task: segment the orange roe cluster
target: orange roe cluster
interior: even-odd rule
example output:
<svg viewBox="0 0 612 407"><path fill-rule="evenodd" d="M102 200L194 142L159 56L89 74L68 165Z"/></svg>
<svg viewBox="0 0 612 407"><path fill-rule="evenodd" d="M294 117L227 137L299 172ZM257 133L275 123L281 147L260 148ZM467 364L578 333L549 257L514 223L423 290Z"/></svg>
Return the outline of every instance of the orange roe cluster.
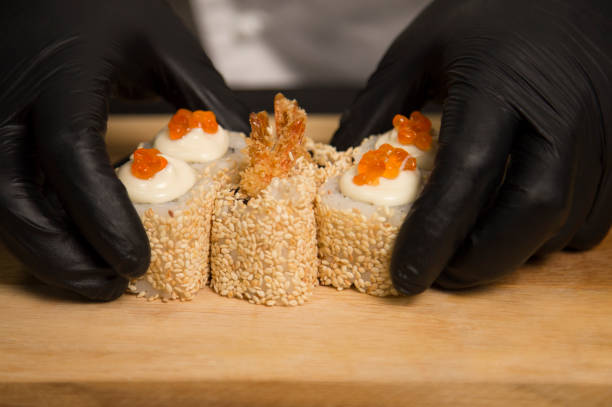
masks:
<svg viewBox="0 0 612 407"><path fill-rule="evenodd" d="M377 150L372 150L365 153L358 164L357 169L357 174L353 178L353 182L357 185L379 185L379 180L381 176L388 179L393 179L397 177L401 170L415 170L417 166L416 158L412 156L402 148L395 148L386 142L380 146Z"/></svg>
<svg viewBox="0 0 612 407"><path fill-rule="evenodd" d="M162 156L159 155L160 151L153 148L138 148L133 154L133 162L131 168L131 173L137 178L145 180L153 177L157 173L165 168L167 164L167 160Z"/></svg>
<svg viewBox="0 0 612 407"><path fill-rule="evenodd" d="M398 134L398 140L400 144L406 145L413 144L422 151L427 151L431 148L432 138L430 132L432 126L430 120L418 111L413 111L409 118L400 114L395 115L392 123Z"/></svg>
<svg viewBox="0 0 612 407"><path fill-rule="evenodd" d="M193 129L200 128L205 132L211 134L217 133L218 125L215 114L211 111L207 111L197 110L193 112L187 109L179 109L172 117L168 125L170 139L175 140L182 138L186 134Z"/></svg>

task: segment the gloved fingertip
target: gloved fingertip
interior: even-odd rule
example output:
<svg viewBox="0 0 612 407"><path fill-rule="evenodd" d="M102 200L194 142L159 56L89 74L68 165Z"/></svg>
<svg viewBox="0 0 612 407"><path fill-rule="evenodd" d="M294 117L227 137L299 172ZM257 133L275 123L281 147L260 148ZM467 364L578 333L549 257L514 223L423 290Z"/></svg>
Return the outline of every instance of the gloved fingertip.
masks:
<svg viewBox="0 0 612 407"><path fill-rule="evenodd" d="M450 291L456 291L473 289L493 282L516 269L514 266L504 266L500 263L495 269L484 265L484 268L466 268L461 266L451 265L447 266L441 274L436 279L432 284L432 287L443 290Z"/></svg>
<svg viewBox="0 0 612 407"><path fill-rule="evenodd" d="M99 302L110 302L115 300L122 296L126 292L129 281L125 280L120 284L114 285L112 290L107 290L99 292L95 297L90 299Z"/></svg>
<svg viewBox="0 0 612 407"><path fill-rule="evenodd" d="M140 277L145 274L150 264L151 251L149 242L145 235L145 240L133 244L128 250L124 250L119 264L115 264L115 270L119 275L129 279Z"/></svg>
<svg viewBox="0 0 612 407"><path fill-rule="evenodd" d="M104 282L96 281L83 281L78 284L71 287L71 290L85 297L90 300L98 302L109 302L119 298L122 294L126 292L129 282L126 278L116 276L110 279L104 280Z"/></svg>
<svg viewBox="0 0 612 407"><path fill-rule="evenodd" d="M575 251L584 251L589 250L593 248L603 241L609 232L609 229L605 227L599 227L594 230L589 230L587 229L581 230L573 237L569 243L565 248L566 250Z"/></svg>
<svg viewBox="0 0 612 407"><path fill-rule="evenodd" d="M412 265L402 265L392 269L391 276L392 282L397 291L404 295L416 295L422 293L429 287L417 281L415 277L419 275L419 273Z"/></svg>
<svg viewBox="0 0 612 407"><path fill-rule="evenodd" d="M437 278L432 285L432 287L443 290L452 291L461 290L471 288L477 285L477 284L464 281L453 278L447 271Z"/></svg>

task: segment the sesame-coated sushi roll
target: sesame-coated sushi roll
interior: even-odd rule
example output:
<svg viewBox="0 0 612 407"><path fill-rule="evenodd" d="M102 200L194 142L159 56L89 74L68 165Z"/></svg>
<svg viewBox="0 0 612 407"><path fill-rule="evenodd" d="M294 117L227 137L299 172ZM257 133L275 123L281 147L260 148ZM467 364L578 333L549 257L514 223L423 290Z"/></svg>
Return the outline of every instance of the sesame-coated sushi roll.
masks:
<svg viewBox="0 0 612 407"><path fill-rule="evenodd" d="M318 229L319 277L321 284L343 289L353 286L360 291L377 296L398 295L391 282L389 267L393 246L399 229L418 194L433 163L431 155L436 153L429 120L416 111L409 119L398 115L394 120L394 129L382 135L369 138L354 153L356 165L347 169L345 165L331 175L318 191L315 208ZM411 135L412 139L401 138L407 133Z"/></svg>
<svg viewBox="0 0 612 407"><path fill-rule="evenodd" d="M161 153L155 149L140 148L135 151L130 160L117 169L118 176L125 186L144 225L151 247L151 263L145 275L132 281L128 288L128 292L153 300L158 298L164 301L169 299L190 300L207 282L209 275L209 248L210 226L213 204L219 187L218 182L206 177L198 177L194 169L182 160Z"/></svg>
<svg viewBox="0 0 612 407"><path fill-rule="evenodd" d="M218 293L225 296L242 298L256 304L275 305L301 305L312 293L313 288L317 285L317 265L316 227L313 209L313 202L315 195L315 183L312 177L297 175L286 178L274 178L268 187L255 197L249 199L243 194L229 191L216 201L213 219L211 257L211 286Z"/></svg>
<svg viewBox="0 0 612 407"><path fill-rule="evenodd" d="M214 177L225 175L225 181L236 182L239 171L246 166L247 156L243 151L246 147L245 134L227 130L217 123L214 113L210 111L179 109L170 120L168 125L161 129L152 142L152 146L164 154L178 158L189 163L195 169L197 174L209 177Z"/></svg>
<svg viewBox="0 0 612 407"><path fill-rule="evenodd" d="M279 94L275 98L275 115L276 133L270 131L266 112L251 115L252 134L248 142L249 166L242 172L239 189L226 189L215 202L211 235L211 287L221 295L246 299L252 303L269 305L300 305L310 296L317 283L317 271L318 267L315 218L313 209L316 187L314 175L316 167L309 162L309 157L302 145L306 116L295 101L289 101Z"/></svg>

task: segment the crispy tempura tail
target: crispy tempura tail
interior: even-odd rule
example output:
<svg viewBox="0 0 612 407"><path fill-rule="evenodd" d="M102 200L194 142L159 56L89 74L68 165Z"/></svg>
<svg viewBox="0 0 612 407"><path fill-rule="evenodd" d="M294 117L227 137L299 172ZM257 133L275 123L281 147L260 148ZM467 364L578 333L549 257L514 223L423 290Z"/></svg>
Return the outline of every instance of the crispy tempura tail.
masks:
<svg viewBox="0 0 612 407"><path fill-rule="evenodd" d="M247 140L249 159L249 165L242 174L240 189L249 196L255 196L268 185L273 177L287 177L295 162L300 157L305 157L309 161L310 157L303 145L306 122L306 112L300 108L295 100L289 100L279 93L274 98L275 133L271 134L269 130L268 117L267 112L251 113L250 117L251 131L250 139Z"/></svg>

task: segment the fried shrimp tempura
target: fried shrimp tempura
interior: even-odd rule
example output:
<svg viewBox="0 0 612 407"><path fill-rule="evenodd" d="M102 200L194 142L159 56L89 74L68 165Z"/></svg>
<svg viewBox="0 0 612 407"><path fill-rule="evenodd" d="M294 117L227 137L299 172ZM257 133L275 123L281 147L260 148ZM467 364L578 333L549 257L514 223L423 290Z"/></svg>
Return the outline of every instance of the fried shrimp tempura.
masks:
<svg viewBox="0 0 612 407"><path fill-rule="evenodd" d="M249 164L242 174L240 185L241 190L249 196L254 197L262 190L266 188L274 177L287 177L296 160L301 156L310 161L310 156L303 145L306 122L306 112L300 108L295 100L289 100L279 93L275 96L274 102L275 132L270 132L268 116L266 112L251 113L249 118L252 131L247 141L249 160Z"/></svg>

